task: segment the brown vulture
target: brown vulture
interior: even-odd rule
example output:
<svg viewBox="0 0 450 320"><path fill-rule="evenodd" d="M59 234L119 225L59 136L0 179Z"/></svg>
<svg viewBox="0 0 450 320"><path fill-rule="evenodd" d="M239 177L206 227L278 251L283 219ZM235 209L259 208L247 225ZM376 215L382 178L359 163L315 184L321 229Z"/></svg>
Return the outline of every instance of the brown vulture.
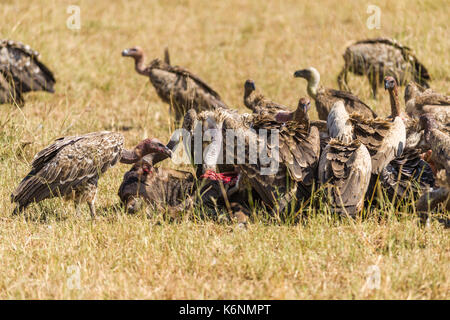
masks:
<svg viewBox="0 0 450 320"><path fill-rule="evenodd" d="M420 63L413 53L411 49L402 45L395 40L387 38L377 38L358 41L347 47L343 56L345 63L343 70L340 72L337 79L340 89L349 90L347 82L347 76L348 72L363 76L366 75L371 85L373 96L376 99L377 87L383 83L384 76L393 76L400 85L404 85L409 81L415 81L423 86L428 87L427 81L431 80L430 76L424 65Z"/></svg>
<svg viewBox="0 0 450 320"><path fill-rule="evenodd" d="M27 45L10 40L0 40L0 104L5 103L15 103L21 107L24 103L24 99L22 94L31 91L45 91L53 93L55 81L53 74L44 64L39 61L39 53L33 50Z"/></svg>
<svg viewBox="0 0 450 320"><path fill-rule="evenodd" d="M378 117L377 116L374 111L357 97L349 92L326 88L319 86L320 78L319 72L314 67L309 67L309 68L296 71L293 77L300 77L307 80L307 91L309 96L315 100L316 109L318 113L319 119L327 121L328 114L335 102L339 100L343 101L346 109L349 114L354 113L358 113L363 117L369 119Z"/></svg>
<svg viewBox="0 0 450 320"><path fill-rule="evenodd" d="M145 55L141 47L133 47L123 51L121 56L132 57L135 61L135 70L140 74L149 77L150 81L154 87L158 95L165 103L169 104L175 115L176 121L181 120L188 109L194 108L198 112L206 110L213 110L218 107L227 108L217 92L196 75L180 66L171 66L168 53L166 48L165 62L158 59L153 59L147 66Z"/></svg>

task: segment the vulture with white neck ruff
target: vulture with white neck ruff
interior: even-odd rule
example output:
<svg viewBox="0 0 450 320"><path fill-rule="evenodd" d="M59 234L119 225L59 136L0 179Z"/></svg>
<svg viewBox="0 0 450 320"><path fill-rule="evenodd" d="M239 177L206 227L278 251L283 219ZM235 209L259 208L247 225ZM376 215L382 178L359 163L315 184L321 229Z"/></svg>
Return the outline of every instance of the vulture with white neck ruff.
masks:
<svg viewBox="0 0 450 320"><path fill-rule="evenodd" d="M319 86L320 78L319 72L314 67L309 67L309 68L296 71L293 76L307 79L307 91L309 96L314 99L319 118L321 120L327 121L328 114L335 102L339 100L343 101L346 109L349 114L356 113L360 114L363 117L369 119L376 118L377 116L371 108L350 92L336 90Z"/></svg>
<svg viewBox="0 0 450 320"><path fill-rule="evenodd" d="M228 108L221 99L218 93L202 80L191 72L181 67L171 65L167 49L166 48L165 61L158 59L154 59L146 66L145 55L141 47L133 47L123 51L121 56L128 57L132 57L135 61L135 69L138 74L149 77L150 81L154 87L159 97L173 108L175 115L176 121L181 120L187 111L192 108L199 112L206 110L213 110L219 107L224 108Z"/></svg>
<svg viewBox="0 0 450 320"><path fill-rule="evenodd" d="M92 218L95 218L95 202L98 180L102 174L118 162L131 164L136 162L149 153L161 153L171 157L171 150L155 139L146 139L141 142L132 150L123 149L124 139L123 134L105 131L76 136L58 138L55 142L36 154L33 160L31 170L11 195L11 200L18 204L13 213L18 213L25 209L29 204L53 197L62 196L68 200L74 200L78 214L80 203L84 201L88 203Z"/></svg>

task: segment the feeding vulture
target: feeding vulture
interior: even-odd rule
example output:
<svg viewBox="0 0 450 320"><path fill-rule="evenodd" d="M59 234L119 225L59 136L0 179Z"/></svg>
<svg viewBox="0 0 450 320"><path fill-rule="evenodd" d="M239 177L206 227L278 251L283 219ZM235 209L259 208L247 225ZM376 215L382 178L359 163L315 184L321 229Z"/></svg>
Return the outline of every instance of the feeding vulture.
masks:
<svg viewBox="0 0 450 320"><path fill-rule="evenodd" d="M0 40L0 104L5 103L15 103L22 107L24 103L23 93L34 91L45 91L53 93L55 81L53 74L44 64L39 61L39 53L33 50L27 45L10 40Z"/></svg>
<svg viewBox="0 0 450 320"><path fill-rule="evenodd" d="M189 71L179 66L171 66L167 49L165 61L156 58L147 65L145 64L146 60L143 50L139 47L133 47L123 51L121 56L132 57L135 61L135 70L140 74L149 77L150 81L154 87L159 97L174 110L176 121L180 121L189 109L193 108L198 112L205 110L213 110L218 107L227 108L225 104L221 99L218 93L214 90L200 78Z"/></svg>
<svg viewBox="0 0 450 320"><path fill-rule="evenodd" d="M153 209L160 210L167 208L171 208L175 209L194 194L194 176L189 172L158 167L154 167L157 161L154 156L156 154L151 154L144 157L138 162L124 175L118 194L128 213L134 213L140 209L143 200L150 204Z"/></svg>
<svg viewBox="0 0 450 320"><path fill-rule="evenodd" d="M95 202L98 179L107 169L113 166L118 162L127 163L134 163L149 153L162 153L170 156L172 151L155 139L145 139L132 150L123 149L124 139L123 134L104 131L77 136L73 136L58 138L55 142L36 154L33 160L31 170L11 195L11 201L18 203L14 213L18 213L25 209L31 203L58 196L74 200L78 213L80 203L86 201L89 205L91 216L95 218Z"/></svg>
<svg viewBox="0 0 450 320"><path fill-rule="evenodd" d="M328 114L335 102L339 100L343 101L346 109L349 114L353 113L357 113L368 119L374 118L378 117L371 108L357 97L349 92L326 88L319 86L320 78L319 72L314 67L309 67L309 68L296 71L293 77L300 77L307 80L307 91L309 96L314 99L319 118L321 120L327 121Z"/></svg>
<svg viewBox="0 0 450 320"><path fill-rule="evenodd" d="M252 118L247 120L250 125L246 126L232 118L225 119L224 124L225 129L233 129L238 139L238 146L242 146L245 152L243 159L237 159L236 164L240 173L257 193L265 204L269 206L272 210L281 212L289 207L292 201L296 201L295 206L302 200L309 197L314 181L320 154L320 144L319 131L316 127L310 126L307 114L309 107L309 100L304 103L300 103L296 111L286 118L285 112L274 117L269 114L255 114ZM227 154L234 154L235 150L229 150L231 145L227 144Z"/></svg>
<svg viewBox="0 0 450 320"><path fill-rule="evenodd" d="M354 217L363 207L365 195L369 185L372 169L371 157L366 147L359 140L355 139L352 132L353 128L348 114L342 101L337 101L332 108L329 115L327 123L330 130L330 141L323 152L320 158L318 174L320 183L324 186L331 203L334 212L340 214L347 214Z"/></svg>
<svg viewBox="0 0 450 320"><path fill-rule="evenodd" d="M347 48L343 56L345 63L343 70L339 74L337 80L341 90L344 89L349 90L347 82L347 73L351 72L358 75L365 75L367 76L372 88L373 97L376 98L377 89L379 85L383 83L384 77L388 75L394 77L400 85L404 85L408 81L412 80L417 82L423 86L428 87L427 80L431 80L430 76L424 65L420 63L413 53L411 49L402 45L395 40L387 38L376 38L359 41L354 43Z"/></svg>

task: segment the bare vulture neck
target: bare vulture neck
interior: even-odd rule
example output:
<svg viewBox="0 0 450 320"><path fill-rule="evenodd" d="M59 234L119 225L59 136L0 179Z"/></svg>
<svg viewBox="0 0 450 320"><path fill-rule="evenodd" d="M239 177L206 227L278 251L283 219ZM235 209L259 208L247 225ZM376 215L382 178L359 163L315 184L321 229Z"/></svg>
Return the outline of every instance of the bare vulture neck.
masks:
<svg viewBox="0 0 450 320"><path fill-rule="evenodd" d="M133 164L139 161L142 158L134 151L136 150L131 150L123 149L121 153L121 157L120 162L126 164Z"/></svg>
<svg viewBox="0 0 450 320"><path fill-rule="evenodd" d="M308 95L314 99L316 99L316 97L320 80L320 76L319 75L315 73L311 73L310 77L306 80L308 81L307 88Z"/></svg>
<svg viewBox="0 0 450 320"><path fill-rule="evenodd" d="M149 74L145 65L145 57L143 54L135 58L135 68L137 72L138 73L145 76L149 76Z"/></svg>
<svg viewBox="0 0 450 320"><path fill-rule="evenodd" d="M394 118L401 115L401 109L398 94L398 89L396 85L393 89L389 90L390 99L391 109L391 114L393 118Z"/></svg>

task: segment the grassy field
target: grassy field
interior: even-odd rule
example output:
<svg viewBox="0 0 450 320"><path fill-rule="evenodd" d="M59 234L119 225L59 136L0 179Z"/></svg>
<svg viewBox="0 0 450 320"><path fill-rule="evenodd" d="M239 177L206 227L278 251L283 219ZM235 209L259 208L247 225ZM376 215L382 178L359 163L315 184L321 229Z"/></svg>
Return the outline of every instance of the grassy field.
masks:
<svg viewBox="0 0 450 320"><path fill-rule="evenodd" d="M101 130L123 131L129 148L145 137L169 138L172 129L167 106L161 102L147 79L136 74L131 60L122 58L120 53L125 48L139 44L145 49L149 59L162 56L164 47L170 47L172 63L184 66L198 74L214 87L229 105L244 111L242 100L244 80L251 77L267 96L286 105L295 106L299 98L306 95L306 82L293 78L293 71L312 65L321 71L323 85L336 87L336 77L343 65L342 53L348 41L377 36L390 36L413 48L434 79L431 84L435 90L448 93L450 78L450 31L448 25L450 10L447 1L371 1L381 9L381 28L369 30L366 25L368 3L358 1L288 1L278 2L246 1L154 1L58 1L54 0L26 1L3 0L0 5L0 37L21 41L41 52L41 60L54 70L57 81L56 94L34 93L26 95L26 106L21 109L11 105L1 105L0 119L0 298L114 299L119 298L180 299L221 299L232 298L261 299L448 299L450 290L450 239L448 230L436 221L422 228L414 215L397 210L387 210L380 220L374 215L362 221L336 221L320 211L301 224L289 225L256 218L245 231L232 224L189 219L174 223L163 221L159 217L142 214L130 216L117 209L119 201L117 191L127 166L119 165L108 171L100 181L97 205L101 217L90 222L87 206L82 217L77 218L72 204L56 199L32 207L27 212L31 219L11 216L12 206L8 196L28 170L33 155L58 137ZM388 114L389 100L384 90L380 90L378 101L372 100L367 79L350 75L352 90L382 115ZM66 25L68 5L78 5L81 9L81 30L71 30ZM372 286L370 270L379 269L379 285ZM175 166L167 161L164 166Z"/></svg>

